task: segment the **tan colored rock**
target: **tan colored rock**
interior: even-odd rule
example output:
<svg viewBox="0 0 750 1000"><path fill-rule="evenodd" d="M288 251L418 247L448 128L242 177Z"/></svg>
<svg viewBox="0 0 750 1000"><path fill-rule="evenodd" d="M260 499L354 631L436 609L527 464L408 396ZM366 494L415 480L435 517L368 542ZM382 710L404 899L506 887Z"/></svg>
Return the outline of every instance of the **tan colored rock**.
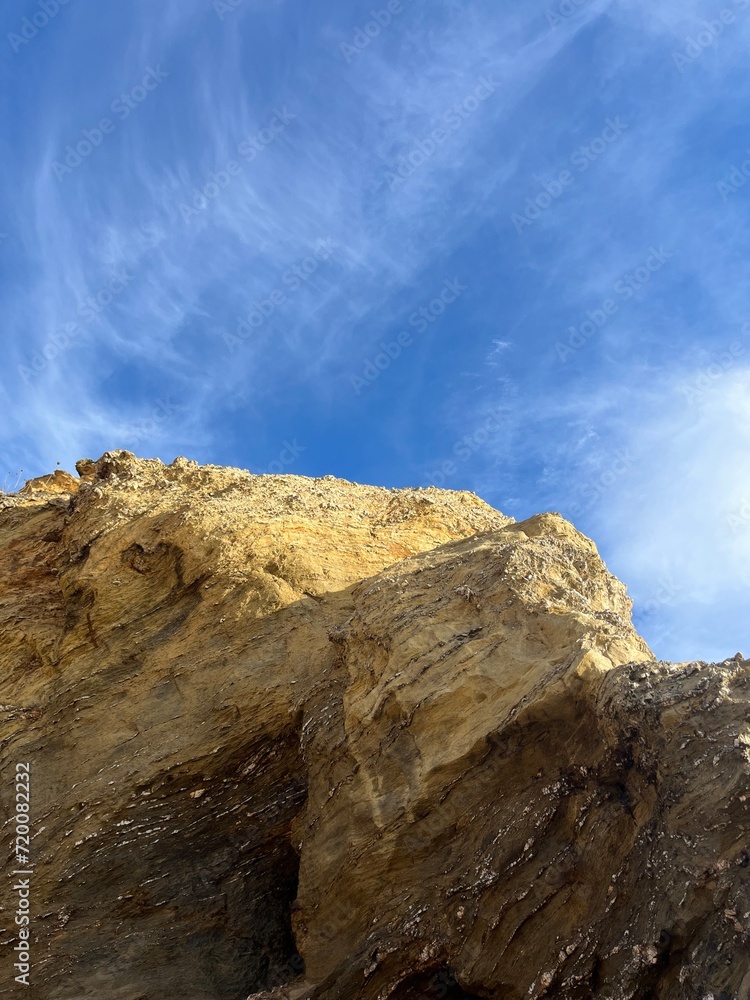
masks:
<svg viewBox="0 0 750 1000"><path fill-rule="evenodd" d="M626 589L606 571L592 543L556 514L515 524L472 495L432 489L392 491L331 479L263 476L176 460L170 467L117 451L81 464L68 492L25 488L0 513L0 726L3 808L10 817L16 763L32 765L33 892L32 989L45 1000L185 998L189 1000L260 998L376 1000L449 997L673 1000L750 997L750 823L750 663L660 665L633 629ZM1 913L4 948L14 940L13 907L6 892ZM0 985L0 998L21 989L10 974Z"/></svg>
<svg viewBox="0 0 750 1000"><path fill-rule="evenodd" d="M58 469L53 473L27 481L19 493L23 496L38 494L72 494L78 491L78 480L63 470Z"/></svg>

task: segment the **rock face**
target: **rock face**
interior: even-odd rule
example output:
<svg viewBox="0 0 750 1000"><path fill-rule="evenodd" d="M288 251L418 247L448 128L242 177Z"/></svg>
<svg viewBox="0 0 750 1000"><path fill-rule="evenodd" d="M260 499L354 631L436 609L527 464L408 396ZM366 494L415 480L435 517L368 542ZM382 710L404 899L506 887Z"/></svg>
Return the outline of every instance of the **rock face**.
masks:
<svg viewBox="0 0 750 1000"><path fill-rule="evenodd" d="M428 490L387 491L331 479L259 476L177 460L169 467L118 451L79 465L80 480L59 472L0 502L0 723L5 880L0 921L4 961L0 997L19 995L10 956L16 940L14 792L16 764L28 762L31 774L31 994L46 1000L183 998L187 1000L435 1000L439 998L663 1000L750 999L750 664L738 658L718 665L658 663L632 627L627 593L603 566L594 545L556 514L516 524L470 494Z"/></svg>

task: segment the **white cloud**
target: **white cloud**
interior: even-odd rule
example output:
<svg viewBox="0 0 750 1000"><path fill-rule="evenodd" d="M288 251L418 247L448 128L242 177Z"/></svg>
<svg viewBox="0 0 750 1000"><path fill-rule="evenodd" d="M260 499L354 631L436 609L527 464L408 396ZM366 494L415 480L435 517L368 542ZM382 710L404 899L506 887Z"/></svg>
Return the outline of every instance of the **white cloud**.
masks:
<svg viewBox="0 0 750 1000"><path fill-rule="evenodd" d="M613 567L627 581L636 600L647 613L642 626L647 636L661 633L662 654L683 658L730 656L743 644L750 650L750 632L746 610L750 595L750 431L750 367L745 366L727 370L705 389L699 405L690 405L681 389L683 382L665 387L659 399L653 399L628 428L623 441L635 456L635 464L603 498L596 515L597 532ZM665 577L678 588L663 607L648 609L649 601L658 601ZM703 383L705 372L702 368L690 377Z"/></svg>
<svg viewBox="0 0 750 1000"><path fill-rule="evenodd" d="M36 275L19 293L8 319L11 365L5 388L11 406L0 444L20 438L35 462L72 461L83 442L117 436L133 419L102 385L128 363L160 371L168 391L191 392L195 422L208 427L220 399L248 382L269 389L276 377L280 326L272 324L231 360L221 349L220 330L277 285L281 272L329 237L338 247L332 267L316 276L314 294L307 289L291 300L281 327L281 344L317 377L368 348L351 340L352 327L368 318L381 327L403 309L392 297L419 283L422 271L461 244L482 221L477 209L515 168L510 150L490 167L486 140L498 123L530 89L572 32L544 32L542 3L500 20L486 11L463 9L429 30L417 7L378 46L372 45L349 70L334 43L329 58L340 81L333 94L320 93L313 80L301 91L281 81L272 99L253 92L246 85L249 3L222 24L222 49L214 51L197 38L195 56L202 61L200 73L185 81L172 54L205 10L203 4L171 4L124 42L130 56L100 92L115 95L142 66L163 65L171 75L147 101L173 105L179 95L187 104L192 135L177 134L168 119L157 144L145 102L74 174L57 181L49 166L79 126L90 126L88 107L99 108L101 94L91 96L76 115L40 117L21 170L33 178L15 204L27 256L36 261ZM430 133L440 115L473 92L482 78L497 78L499 88L397 192L384 190L386 173ZM76 348L59 352L27 386L14 376L17 364L27 365L76 316L80 303L123 267L134 275L126 291L76 339ZM180 208L232 159L240 160L241 172L204 210L186 222ZM267 125L277 106L288 109L295 118L248 164L238 156L238 143ZM185 329L197 319L210 334L203 347L187 348ZM411 57L405 61L395 44L407 47ZM143 232L154 234L159 242L151 247Z"/></svg>
<svg viewBox="0 0 750 1000"><path fill-rule="evenodd" d="M467 252L470 288L479 303L501 284L510 302L523 263L539 292L509 309L475 317L486 334L485 362L458 368L454 393L435 400L431 419L448 452L468 433L473 451L448 487L472 476L481 493L514 497L525 510L579 503L584 523L639 601L647 637L671 656L719 653L720 638L745 619L749 533L733 517L749 498L747 372L742 354L691 404L681 388L713 364L747 322L745 224L733 201L724 206L714 186L724 173L716 154L704 164L696 143L717 116L715 83L721 70L739 81L725 94L722 114L737 114L749 97L742 79L750 11L680 73L671 54L721 6L708 1L589 2L557 28L548 27L548 0L498 10L490 4L412 5L348 64L338 46L358 28L351 12L309 10L295 19L282 54L259 52L256 28L261 18L290 16L280 0L242 3L221 22L205 0L140 6L100 89L82 93L80 106L49 92L38 114L27 120L3 200L3 256L16 238L25 270L4 311L7 367L1 385L0 460L36 473L122 443L148 426L153 438L139 450L192 451L215 443L216 420L241 390L262 413L264 400L300 380L330 407L337 402L341 373L359 369L388 326L402 322L448 274L445 268L483 233L481 260ZM79 128L91 126L109 100L154 62L172 75L90 160L60 184L49 165ZM509 215L618 113L629 130L519 239ZM624 273L641 264L653 243L675 256L565 367L555 353L555 342L601 303ZM234 355L226 351L221 334L280 283L284 271L329 237L337 248L332 258ZM25 386L15 371L77 315L80 303L124 267L134 279L77 341ZM429 146L431 133L449 109L473 93L483 76L498 84L443 142ZM180 207L233 159L242 161L240 173L188 221ZM249 163L238 154L238 143L266 127L279 106L295 116ZM73 18L54 27L73 46L90 23L70 7ZM404 405L404 418L425 399L416 383ZM411 156L413 170L391 190L390 176ZM160 397L179 415L155 419ZM748 144L726 150L726 170ZM633 68L643 65L641 87L631 87Z"/></svg>

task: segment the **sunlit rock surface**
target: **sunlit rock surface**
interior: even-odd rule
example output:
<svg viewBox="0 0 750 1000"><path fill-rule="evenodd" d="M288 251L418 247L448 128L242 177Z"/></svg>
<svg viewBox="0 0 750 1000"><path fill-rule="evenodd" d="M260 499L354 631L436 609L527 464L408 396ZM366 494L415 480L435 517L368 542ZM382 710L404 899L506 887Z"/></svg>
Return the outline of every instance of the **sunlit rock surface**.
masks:
<svg viewBox="0 0 750 1000"><path fill-rule="evenodd" d="M422 1000L434 998L669 1000L749 1000L750 991L750 664L740 658L717 665L657 663L632 626L626 589L605 570L594 545L558 515L544 514L517 525L470 494L431 489L390 491L326 477L259 476L177 460L170 467L117 452L79 463L80 479L59 471L0 501L0 700L5 887L0 914L4 958L0 996L23 995L14 979L13 800L16 763L31 763L33 899L30 996L51 1000L108 999Z"/></svg>

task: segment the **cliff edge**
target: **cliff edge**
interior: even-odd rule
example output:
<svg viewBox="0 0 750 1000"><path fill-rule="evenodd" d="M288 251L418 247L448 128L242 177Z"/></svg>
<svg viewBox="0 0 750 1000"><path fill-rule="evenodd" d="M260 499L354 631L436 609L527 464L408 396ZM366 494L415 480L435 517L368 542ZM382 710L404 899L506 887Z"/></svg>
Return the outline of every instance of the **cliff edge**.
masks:
<svg viewBox="0 0 750 1000"><path fill-rule="evenodd" d="M48 1000L158 1000L282 1000L538 1000L750 1000L750 662L660 664L633 628L626 589L605 568L593 543L554 513L515 523L472 495L435 489L385 490L326 477L264 476L177 460L169 466L114 452L78 463L79 479L59 471L0 501L0 724L5 885L0 912L0 942L6 953L0 998L22 990L9 958L18 941L13 873L19 866L15 805L17 766L30 766L30 995Z"/></svg>

